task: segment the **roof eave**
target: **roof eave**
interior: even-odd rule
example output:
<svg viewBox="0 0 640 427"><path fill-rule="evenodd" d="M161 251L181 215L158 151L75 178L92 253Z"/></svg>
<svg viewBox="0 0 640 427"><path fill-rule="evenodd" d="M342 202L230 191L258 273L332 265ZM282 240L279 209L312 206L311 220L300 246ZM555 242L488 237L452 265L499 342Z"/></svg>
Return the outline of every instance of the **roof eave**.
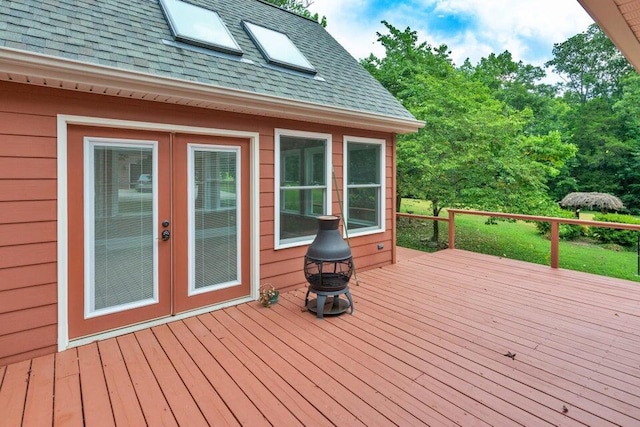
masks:
<svg viewBox="0 0 640 427"><path fill-rule="evenodd" d="M637 36L634 33L614 0L577 0L582 6L634 67L640 73L640 43Z"/></svg>
<svg viewBox="0 0 640 427"><path fill-rule="evenodd" d="M290 99L173 78L152 75L145 73L88 63L4 47L0 47L0 80L11 81L22 83L139 99L249 114L394 133L414 133L424 126L424 122L420 120L369 113Z"/></svg>

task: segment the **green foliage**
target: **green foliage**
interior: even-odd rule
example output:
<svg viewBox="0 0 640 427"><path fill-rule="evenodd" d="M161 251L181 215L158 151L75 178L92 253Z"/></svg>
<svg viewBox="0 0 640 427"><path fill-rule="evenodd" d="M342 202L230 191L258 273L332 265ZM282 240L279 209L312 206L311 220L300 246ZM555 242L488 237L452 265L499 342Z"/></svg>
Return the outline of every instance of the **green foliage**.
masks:
<svg viewBox="0 0 640 427"><path fill-rule="evenodd" d="M620 190L617 194L626 206L633 212L640 212L640 75L633 73L625 78L622 83L623 94L621 98L613 104L612 110L620 125L618 129L618 136L625 148L621 165L615 172L615 177L619 184Z"/></svg>
<svg viewBox="0 0 640 427"><path fill-rule="evenodd" d="M540 83L546 72L542 68L514 60L510 52L489 55L474 66L467 60L459 69L454 66L446 45L434 46L419 40L417 33L409 28L399 30L385 21L386 34L378 33L378 40L385 49L385 57L370 56L361 63L419 119L426 121L426 127L416 134L397 137L397 195L427 199L432 203L431 215L437 215L443 207L460 207L533 214L543 213L571 191L603 192L617 195L632 212L640 212L640 77L597 26L592 25L586 31L554 46L554 58L546 64L562 76L566 82L555 87ZM561 233L567 237L576 234L572 228Z"/></svg>
<svg viewBox="0 0 640 427"><path fill-rule="evenodd" d="M556 97L557 91L553 86L540 83L546 74L543 69L532 65L514 61L510 52L506 51L498 55L493 53L483 59L474 67L467 61L460 69L472 78L481 82L490 89L492 96L510 108L519 111L530 110L531 114L525 126L525 134L542 134L563 129L562 119L568 108L566 101Z"/></svg>
<svg viewBox="0 0 640 427"><path fill-rule="evenodd" d="M554 59L546 63L567 79L562 88L565 92L565 98L571 103L571 109L564 116L565 127L563 131L569 141L578 148L577 156L565 164L560 173L550 184L551 196L558 201L567 194L574 191L611 193L618 196L632 212L640 210L640 78L603 32L594 24L585 31L554 47Z"/></svg>
<svg viewBox="0 0 640 427"><path fill-rule="evenodd" d="M528 91L535 89L535 83L544 73L541 69L512 61L509 52L489 58L475 69L467 63L459 70L453 66L446 46L433 47L427 43L418 41L417 33L409 28L402 31L383 21L389 34L378 34L378 40L385 48L385 57L381 59L372 55L361 63L418 118L427 123L417 134L400 136L398 140L397 157L398 195L416 197L431 201L432 214L437 216L442 207L467 207L514 212L536 212L544 209L552 203L548 197L546 184L549 178L558 175L563 164L575 154L575 147L563 142L561 132L554 130L538 135L526 134L524 129L533 119L532 96ZM504 99L498 99L497 93L505 94Z"/></svg>
<svg viewBox="0 0 640 427"><path fill-rule="evenodd" d="M309 12L308 8L313 2L310 0L263 0L269 3L273 4L282 8L319 22L323 27L326 27L327 23L325 16L320 17L318 13L312 14Z"/></svg>
<svg viewBox="0 0 640 427"><path fill-rule="evenodd" d="M456 248L546 265L550 264L550 241L539 235L534 224L520 221L514 222L500 222L496 225L485 225L486 217L467 215L456 215ZM637 274L637 259L635 251L611 250L609 245L601 246L583 241L575 242L563 240L560 243L560 267L562 268L636 281L640 280ZM408 220L398 218L397 242L399 245L425 251L433 251L448 244L445 240L437 245L431 242L431 221ZM411 210L415 214L429 215L431 209L430 203L424 201L402 199L403 211ZM440 224L444 232L447 228L446 222Z"/></svg>
<svg viewBox="0 0 640 427"><path fill-rule="evenodd" d="M428 75L446 77L452 72L453 68L447 46L433 47L426 42L418 43L418 37L416 32L407 27L404 31L398 30L386 21L382 21L389 33L385 34L377 33L378 40L385 48L385 58L378 58L372 54L367 58L363 59L361 63L378 81L407 107L411 110L412 102L416 102L421 96L420 90L424 83L415 82L415 77L422 75Z"/></svg>
<svg viewBox="0 0 640 427"><path fill-rule="evenodd" d="M611 243L626 247L632 247L637 245L639 232L631 230L621 230L599 227L597 228L591 228L591 236L604 243ZM611 222L630 224L640 224L640 219L634 217L629 215L615 214L596 214L592 219L596 221Z"/></svg>
<svg viewBox="0 0 640 427"><path fill-rule="evenodd" d="M558 232L560 239L567 240L572 240L585 235L586 233L586 229L580 225L564 224L560 224ZM550 207L546 212L541 213L541 215L549 217L559 218L576 219L575 213L561 208L557 206ZM551 222L539 221L535 223L538 233L549 238L551 230Z"/></svg>
<svg viewBox="0 0 640 427"><path fill-rule="evenodd" d="M576 35L561 43L555 44L553 50L553 59L544 65L551 67L559 74L565 77L565 83L560 85L569 100L584 104L589 100L599 97L617 97L621 91L621 78L631 72L633 68L610 40L595 23L584 32Z"/></svg>

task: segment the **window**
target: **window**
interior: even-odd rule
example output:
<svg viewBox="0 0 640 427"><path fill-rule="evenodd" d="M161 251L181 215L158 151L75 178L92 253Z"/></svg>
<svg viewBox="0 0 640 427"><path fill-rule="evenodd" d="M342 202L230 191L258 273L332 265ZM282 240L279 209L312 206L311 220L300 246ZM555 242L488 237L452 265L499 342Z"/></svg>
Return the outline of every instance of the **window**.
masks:
<svg viewBox="0 0 640 427"><path fill-rule="evenodd" d="M330 199L330 157L331 135L304 132L280 130L276 129L275 144L276 157L275 166L275 247L279 248L295 246L311 243L317 231L317 217L328 213L328 208L331 204Z"/></svg>
<svg viewBox="0 0 640 427"><path fill-rule="evenodd" d="M287 35L258 25L243 21L244 26L249 35L260 50L267 62L295 70L313 74L316 74L316 70Z"/></svg>
<svg viewBox="0 0 640 427"><path fill-rule="evenodd" d="M385 178L385 140L351 137L345 137L345 169L344 173L345 179L345 221L349 235L365 234L384 231L385 227L384 205L385 199L385 190L384 186Z"/></svg>
<svg viewBox="0 0 640 427"><path fill-rule="evenodd" d="M219 51L236 55L242 55L242 51L218 14L211 10L200 7L178 0L161 0L162 8L166 16L173 34L176 40L205 47L209 47Z"/></svg>

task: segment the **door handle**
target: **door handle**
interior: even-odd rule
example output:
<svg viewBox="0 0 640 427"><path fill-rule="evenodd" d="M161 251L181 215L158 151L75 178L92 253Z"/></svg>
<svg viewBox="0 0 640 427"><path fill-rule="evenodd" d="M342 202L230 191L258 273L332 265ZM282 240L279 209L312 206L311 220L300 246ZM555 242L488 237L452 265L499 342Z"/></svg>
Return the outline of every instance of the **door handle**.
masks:
<svg viewBox="0 0 640 427"><path fill-rule="evenodd" d="M170 239L170 236L171 234L169 230L163 230L161 234L161 237L163 241L166 241Z"/></svg>

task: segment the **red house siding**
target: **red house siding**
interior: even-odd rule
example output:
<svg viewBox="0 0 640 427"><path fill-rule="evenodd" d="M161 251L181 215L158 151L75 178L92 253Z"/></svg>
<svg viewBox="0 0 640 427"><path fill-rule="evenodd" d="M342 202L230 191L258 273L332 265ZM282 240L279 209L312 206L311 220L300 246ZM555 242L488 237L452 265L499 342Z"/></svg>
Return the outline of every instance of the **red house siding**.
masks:
<svg viewBox="0 0 640 427"><path fill-rule="evenodd" d="M302 260L307 246L288 249L274 250L274 128L280 128L332 134L333 140L333 160L341 198L342 194L343 135L386 139L386 198L385 202L386 232L353 238L351 244L357 268L363 270L391 263L393 251L394 164L395 160L394 138L391 134L216 111L141 100L72 92L67 90L37 87L16 83L0 82L0 366L9 363L56 351L57 339L57 134L57 115L62 114L254 132L260 133L259 171L260 181L260 284L268 282L281 289L303 285ZM340 210L332 183L333 214L339 214ZM377 249L379 243L385 245L381 251Z"/></svg>

